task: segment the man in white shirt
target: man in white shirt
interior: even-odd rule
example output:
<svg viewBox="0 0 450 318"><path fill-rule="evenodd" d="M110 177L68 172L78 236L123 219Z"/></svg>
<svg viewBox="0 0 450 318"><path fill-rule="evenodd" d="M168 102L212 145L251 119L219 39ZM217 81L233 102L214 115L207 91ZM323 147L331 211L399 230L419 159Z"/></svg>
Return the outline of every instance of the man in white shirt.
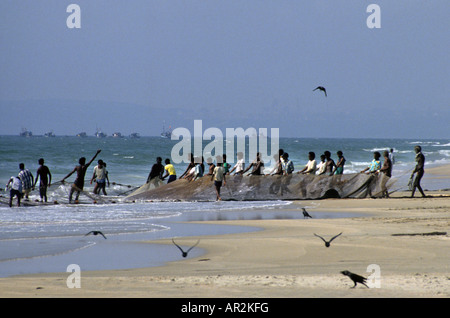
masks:
<svg viewBox="0 0 450 318"><path fill-rule="evenodd" d="M17 196L18 202L18 206L20 206L20 202L22 197L22 182L20 178L18 177L12 176L6 185L7 188L11 183L9 207L12 207L12 203L14 195L15 196Z"/></svg>
<svg viewBox="0 0 450 318"><path fill-rule="evenodd" d="M108 181L108 187L109 185L109 181L106 168L106 164L101 160L98 160L98 165L94 167L93 174L93 175L90 182L92 185L92 183L95 179L96 183L93 192L95 194L99 194L101 189L104 195L107 195L105 188L106 184L106 181Z"/></svg>
<svg viewBox="0 0 450 318"><path fill-rule="evenodd" d="M221 162L218 162L216 167L214 169L213 174L211 178L214 182L214 184L216 192L216 201L221 201L220 192L222 185L226 186L225 171Z"/></svg>
<svg viewBox="0 0 450 318"><path fill-rule="evenodd" d="M324 173L326 168L326 160L325 162L326 158L325 155L321 155L320 158L321 158L321 162L317 165L317 174L320 175Z"/></svg>
<svg viewBox="0 0 450 318"><path fill-rule="evenodd" d="M308 174L312 174L314 175L317 169L317 164L315 158L315 153L313 152L309 152L309 160L305 168L299 172L297 173Z"/></svg>
<svg viewBox="0 0 450 318"><path fill-rule="evenodd" d="M234 170L236 175L241 174L244 172L245 165L245 161L243 157L243 153L242 152L238 152L237 155L238 160L236 164L229 172L231 174Z"/></svg>
<svg viewBox="0 0 450 318"><path fill-rule="evenodd" d="M19 166L20 171L18 175L18 176L22 182L22 190L25 197L25 201L28 201L29 197L29 194L33 188L34 191L34 177L31 172L27 169L25 169L25 167L24 163L20 163Z"/></svg>
<svg viewBox="0 0 450 318"><path fill-rule="evenodd" d="M395 163L395 159L394 150L395 149L391 148L389 154L389 159L391 160L391 164L394 165Z"/></svg>

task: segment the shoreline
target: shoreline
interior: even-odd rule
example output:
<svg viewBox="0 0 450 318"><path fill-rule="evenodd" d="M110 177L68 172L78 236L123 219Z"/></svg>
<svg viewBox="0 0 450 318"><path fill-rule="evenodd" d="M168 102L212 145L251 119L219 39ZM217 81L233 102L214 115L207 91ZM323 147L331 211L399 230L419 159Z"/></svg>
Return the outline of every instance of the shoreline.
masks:
<svg viewBox="0 0 450 318"><path fill-rule="evenodd" d="M52 237L21 239L12 240L0 247L0 252L3 251L2 257L9 253L8 249L14 248L20 244L22 253L18 255L0 260L0 277L4 278L25 275L41 274L59 272L66 268L68 264L75 263L84 271L91 271L114 270L161 266L169 262L179 260L180 256L179 250L170 245L157 243L161 240L168 240L173 238L180 244L184 244L185 238L194 235L201 237L212 235L220 235L258 231L263 229L259 227L224 224L220 221L227 220L259 220L294 219L303 218L303 214L296 209L288 208L292 204L266 208L256 208L250 210L198 211L184 212L178 216L174 217L155 219L153 225L166 229L146 232L107 234L109 240L105 241L101 238L79 236L65 237ZM349 217L350 213L333 214L316 212L315 218L338 218ZM205 254L198 247L189 253L188 258ZM67 239L66 244L61 247L60 239ZM52 242L60 248L51 250ZM38 253L43 245L47 246L44 252ZM154 242L150 247L142 242ZM31 250L35 255L29 255ZM187 245L192 240L188 239ZM22 251L26 248L28 252Z"/></svg>
<svg viewBox="0 0 450 318"><path fill-rule="evenodd" d="M169 297L179 298L216 297L263 297L286 298L313 297L450 297L450 254L449 235L423 236L392 236L399 233L426 233L436 231L448 231L450 223L449 213L450 199L448 195L436 192L429 198L406 198L404 193L398 193L393 199L333 199L308 201L308 206L317 204L315 208L307 208L311 215L316 211L328 211L369 214L368 216L337 219L208 221L201 222L262 227L263 231L183 238L187 241L201 240L199 247L206 250L205 254L195 258L170 262L163 266L124 270L91 271L82 273L82 287L78 289L67 289L66 282L69 273L42 274L18 276L0 279L1 297ZM363 285L351 290L352 282L339 272L346 269L367 277L366 269L371 264L378 264L381 269L381 288L366 289ZM325 248L322 242L313 233L329 237L342 231L342 235L333 242L331 248ZM172 244L169 239L145 242L151 244Z"/></svg>
<svg viewBox="0 0 450 318"><path fill-rule="evenodd" d="M82 271L81 276L81 288L69 289L65 283L70 273L34 274L0 278L0 297L43 297L68 298L103 297L112 298L135 297L201 298L248 297L260 298L349 297L353 298L404 297L421 298L450 297L450 191L426 191L428 198L422 198L416 193L416 198L409 198L410 192L398 191L388 199L335 199L294 201L290 208L300 210L304 205L313 219L235 220L202 221L198 223L258 227L261 231L215 235L183 237L183 241L192 242L202 239L198 247L206 251L201 256L169 262L161 266L120 270ZM339 272L345 269L368 278L371 273L366 270L370 264L379 265L381 288L369 288L359 285L353 289L351 280ZM356 217L324 219L314 219L314 212L343 213L354 213ZM427 169L425 175L431 178L449 175L450 165ZM327 249L315 233L329 239L340 232L344 232ZM143 242L143 244L173 244L169 238ZM446 233L445 235L419 235L433 232Z"/></svg>

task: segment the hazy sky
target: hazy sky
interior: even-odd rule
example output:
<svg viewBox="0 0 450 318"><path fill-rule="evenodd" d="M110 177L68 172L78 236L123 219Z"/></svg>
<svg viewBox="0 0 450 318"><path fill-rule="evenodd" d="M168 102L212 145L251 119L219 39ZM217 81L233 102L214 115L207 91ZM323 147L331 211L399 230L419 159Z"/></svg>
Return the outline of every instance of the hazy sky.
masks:
<svg viewBox="0 0 450 318"><path fill-rule="evenodd" d="M450 138L449 41L449 0L372 1L332 0L97 0L41 0L37 1L1 0L0 7L0 134L18 134L21 128L27 128L37 135L52 130L58 135L73 134L83 131L93 135L97 126L109 134L118 131L124 134L138 132L142 135L159 135L164 119L167 126L193 128L193 119L202 119L204 127L280 128L280 136L312 137ZM81 7L81 28L68 29L66 21L70 14L65 10L73 2ZM381 28L368 29L366 21L370 14L365 11L372 2L381 8ZM317 85L326 86L328 97L319 91L312 91Z"/></svg>

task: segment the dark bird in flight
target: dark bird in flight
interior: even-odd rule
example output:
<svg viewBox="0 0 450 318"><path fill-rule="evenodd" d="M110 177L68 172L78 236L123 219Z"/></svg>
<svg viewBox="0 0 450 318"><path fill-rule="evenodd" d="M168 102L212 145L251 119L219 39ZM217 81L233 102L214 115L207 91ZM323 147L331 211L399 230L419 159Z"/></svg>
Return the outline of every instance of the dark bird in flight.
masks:
<svg viewBox="0 0 450 318"><path fill-rule="evenodd" d="M368 288L370 287L366 285L366 278L356 274L352 273L347 270L343 271L341 271L342 274L349 277L354 283L354 286L350 288L355 288L357 284L358 283L362 284Z"/></svg>
<svg viewBox="0 0 450 318"><path fill-rule="evenodd" d="M311 218L313 217L309 215L309 213L304 209L306 208L302 208L303 212L304 218L308 218L307 217Z"/></svg>
<svg viewBox="0 0 450 318"><path fill-rule="evenodd" d="M325 246L328 247L330 247L330 243L336 238L342 234L342 232L337 235L333 237L328 241L325 240L325 239L318 235L314 233L314 235L320 238L325 242Z"/></svg>
<svg viewBox="0 0 450 318"><path fill-rule="evenodd" d="M323 86L319 86L312 91L314 91L318 89L324 92L326 98L327 96L326 90Z"/></svg>
<svg viewBox="0 0 450 318"><path fill-rule="evenodd" d="M176 244L174 240L172 239L173 244L179 248L182 253L182 257L187 257L188 254L190 250L191 250L196 246L197 246L200 240L197 241L196 244L195 244L186 251L183 250L180 246Z"/></svg>
<svg viewBox="0 0 450 318"><path fill-rule="evenodd" d="M96 235L95 236L100 234L100 235L104 237L104 239L106 239L105 235L100 231L91 231L88 233L84 235L86 236L90 234Z"/></svg>

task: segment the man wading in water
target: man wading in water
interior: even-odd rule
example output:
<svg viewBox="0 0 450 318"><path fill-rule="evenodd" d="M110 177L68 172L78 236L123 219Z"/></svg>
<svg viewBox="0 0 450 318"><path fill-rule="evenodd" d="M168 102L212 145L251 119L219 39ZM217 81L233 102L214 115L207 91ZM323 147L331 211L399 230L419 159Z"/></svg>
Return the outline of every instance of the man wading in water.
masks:
<svg viewBox="0 0 450 318"><path fill-rule="evenodd" d="M70 191L69 198L69 203L72 203L72 198L74 191L78 191L77 192L75 200L75 203L78 203L78 199L80 194L83 190L84 184L84 180L87 169L101 151L102 150L97 150L96 154L93 157L86 165L86 158L84 157L80 158L79 161L79 165L78 165L65 177L60 181L63 182L75 172L77 172L77 176L74 182Z"/></svg>

